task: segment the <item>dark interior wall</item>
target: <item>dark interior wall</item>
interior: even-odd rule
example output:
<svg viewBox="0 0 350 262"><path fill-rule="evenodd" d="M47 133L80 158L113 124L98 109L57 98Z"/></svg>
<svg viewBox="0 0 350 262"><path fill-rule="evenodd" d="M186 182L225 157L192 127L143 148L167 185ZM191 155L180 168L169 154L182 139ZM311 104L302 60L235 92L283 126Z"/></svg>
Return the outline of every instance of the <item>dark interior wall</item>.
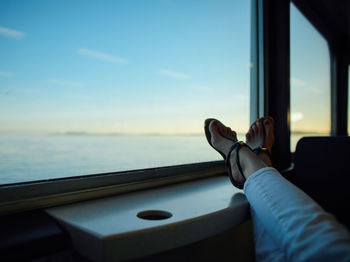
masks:
<svg viewBox="0 0 350 262"><path fill-rule="evenodd" d="M134 262L152 262L177 261L221 261L219 262L231 261L246 262L255 261L253 239L252 224L250 220L235 228L199 242L155 255L140 259L134 260Z"/></svg>
<svg viewBox="0 0 350 262"><path fill-rule="evenodd" d="M91 262L91 260L82 256L74 249L68 233L51 217L43 211L39 210L5 216L0 219L0 262L13 261L44 262L54 261L59 262ZM252 227L250 220L235 228L201 241L144 258L134 260L135 262L162 261L239 261L245 262L254 261L254 251Z"/></svg>

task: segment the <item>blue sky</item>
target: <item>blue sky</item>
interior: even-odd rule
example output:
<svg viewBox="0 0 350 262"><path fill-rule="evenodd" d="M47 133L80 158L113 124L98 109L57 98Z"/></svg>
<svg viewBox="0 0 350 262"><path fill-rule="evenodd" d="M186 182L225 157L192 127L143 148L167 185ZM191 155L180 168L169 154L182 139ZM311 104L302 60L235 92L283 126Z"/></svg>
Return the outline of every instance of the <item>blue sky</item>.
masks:
<svg viewBox="0 0 350 262"><path fill-rule="evenodd" d="M250 16L250 1L159 0L99 1L5 1L0 1L0 134L13 134L17 133L34 134L72 132L113 133L161 133L168 134L201 133L204 119L208 117L217 117L239 132L245 132L249 126ZM327 83L327 47L318 33L304 21L295 9L292 13L292 21L297 21L292 27L292 77L292 98L293 128L301 130L327 129L326 114L324 104L328 102ZM316 122L315 111L321 120Z"/></svg>

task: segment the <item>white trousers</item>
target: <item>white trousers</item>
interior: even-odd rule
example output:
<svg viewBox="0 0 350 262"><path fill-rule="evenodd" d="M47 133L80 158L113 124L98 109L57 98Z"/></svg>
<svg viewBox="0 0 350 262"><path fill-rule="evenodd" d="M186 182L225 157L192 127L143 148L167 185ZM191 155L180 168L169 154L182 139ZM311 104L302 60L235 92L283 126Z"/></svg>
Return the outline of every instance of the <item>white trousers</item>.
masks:
<svg viewBox="0 0 350 262"><path fill-rule="evenodd" d="M256 258L257 261L325 261L330 262L350 261L350 234L348 230L336 220L334 216L326 212L314 201L302 191L280 175L278 171L271 167L266 167L257 171L246 180L244 187L244 192L250 204L253 224ZM349 203L344 202L344 208L349 208Z"/></svg>

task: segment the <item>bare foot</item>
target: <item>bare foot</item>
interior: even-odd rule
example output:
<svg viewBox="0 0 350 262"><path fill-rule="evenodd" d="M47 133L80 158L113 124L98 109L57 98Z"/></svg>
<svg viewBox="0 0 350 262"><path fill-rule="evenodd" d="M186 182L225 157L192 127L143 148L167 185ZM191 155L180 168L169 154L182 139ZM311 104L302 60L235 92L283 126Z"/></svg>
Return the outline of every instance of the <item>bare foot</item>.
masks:
<svg viewBox="0 0 350 262"><path fill-rule="evenodd" d="M243 175L240 171L237 165L236 155L234 151L229 155L229 160L226 159L231 150L232 152L232 147L238 142L237 140L236 133L229 128L224 125L219 121L214 119L209 119L204 123L208 125L208 129L210 133L210 136L207 135L207 138L211 137L210 138L209 144L221 154L230 166L230 176L231 181L235 186L239 188L243 188L243 186L245 179ZM240 151L244 149L245 150L251 150L246 147L241 147Z"/></svg>
<svg viewBox="0 0 350 262"><path fill-rule="evenodd" d="M221 154L224 159L226 159L226 154L222 152L216 148L212 145L212 137L211 133L209 129L209 125L210 125L212 121L213 123L218 122L223 126L224 126L221 122L216 119L212 118L208 118L207 120L206 118L204 125L205 133L207 140L212 147ZM229 140L230 140L235 143L237 141L236 134L236 133L229 128L226 130L230 133L228 134L230 135L225 137ZM229 131L227 130L229 129ZM224 135L223 133L222 135Z"/></svg>
<svg viewBox="0 0 350 262"><path fill-rule="evenodd" d="M269 166L273 165L272 164L270 157L272 147L274 143L275 138L274 137L274 122L273 118L267 116L267 117L257 119L251 126L246 136L246 142L253 150L257 150L259 147L263 149L258 151L258 156ZM265 152L266 149L269 153Z"/></svg>
<svg viewBox="0 0 350 262"><path fill-rule="evenodd" d="M205 122L205 131L207 139L210 145L224 157L229 168L229 175L230 179L234 186L242 189L247 178L255 172L260 169L267 166L265 162L260 159L249 147L241 144L237 141L236 133L229 128L224 125L219 121L215 119L207 119ZM238 147L237 151L234 149Z"/></svg>

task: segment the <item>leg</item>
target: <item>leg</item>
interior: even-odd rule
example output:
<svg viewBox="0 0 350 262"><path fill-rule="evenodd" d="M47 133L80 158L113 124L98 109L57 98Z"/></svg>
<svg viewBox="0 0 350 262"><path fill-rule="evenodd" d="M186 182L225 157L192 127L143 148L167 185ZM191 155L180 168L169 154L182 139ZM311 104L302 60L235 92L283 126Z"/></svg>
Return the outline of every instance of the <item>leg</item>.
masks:
<svg viewBox="0 0 350 262"><path fill-rule="evenodd" d="M268 233L252 208L250 210L253 229L253 233L255 250L255 257L256 261L261 262L265 261L270 262L285 261L284 253L283 249L279 247Z"/></svg>
<svg viewBox="0 0 350 262"><path fill-rule="evenodd" d="M327 213L303 192L283 178L274 168L270 167L258 157L247 147L241 147L239 152L240 156L240 162L246 182L245 181L244 190L253 212L252 212L256 219L257 224L261 224L268 234L276 245L284 251L284 256L287 260L298 261L350 261L350 236L348 231L334 219L334 217ZM220 130L226 128L219 122L215 122L215 125L209 125L213 147L225 155L234 141L226 140L220 135ZM231 165L232 175L235 177L239 176L237 169L236 156L232 154L229 158Z"/></svg>
<svg viewBox="0 0 350 262"><path fill-rule="evenodd" d="M257 171L247 179L244 189L247 198L256 217L268 234L273 240L284 252L284 256L287 261L350 261L350 236L345 227L338 223L332 215L326 212L309 197L303 192L281 176L276 169L269 167Z"/></svg>
<svg viewBox="0 0 350 262"><path fill-rule="evenodd" d="M246 142L252 149L256 149L255 151L259 158L268 166L272 166L272 163L270 159L271 150L274 143L274 120L270 117L264 117L256 120L251 126L249 130L246 135ZM285 261L284 256L284 251L278 246L267 232L260 220L257 217L257 215L251 207L250 211L253 225L253 229L255 249L255 255L257 261ZM265 148L268 152L258 149Z"/></svg>

